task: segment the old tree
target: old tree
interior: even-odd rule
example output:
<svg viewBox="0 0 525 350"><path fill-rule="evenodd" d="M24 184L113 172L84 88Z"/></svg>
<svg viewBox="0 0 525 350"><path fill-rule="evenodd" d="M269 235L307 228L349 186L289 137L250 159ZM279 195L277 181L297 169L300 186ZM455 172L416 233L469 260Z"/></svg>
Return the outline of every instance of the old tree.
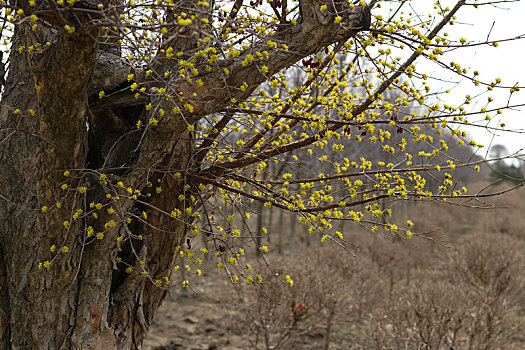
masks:
<svg viewBox="0 0 525 350"><path fill-rule="evenodd" d="M210 253L232 281L261 282L237 264L244 247L254 242L240 233L251 201L293 212L320 238L345 246L344 234L331 229L334 219L346 219L402 239L410 239L410 223L398 226L390 220L385 201L412 199L443 200L468 196L450 175L454 167L477 168L476 163L459 162L450 151L459 144L480 146L457 127L468 122L464 115L473 112L461 106L440 105L424 74L413 65L418 57L488 90L502 87L515 94L519 86L502 86L500 79L485 81L456 63L443 63L440 58L446 51L479 44L460 39L454 41L444 32L462 7L477 3L460 0L448 7L437 2L431 19L407 13L384 18L375 13L382 4L398 11L404 2L329 0L214 0L134 0L1 0L3 66L0 126L0 349L127 349L140 347L155 312L171 287L183 287L169 280L181 255L195 268ZM381 150L384 161L370 161L352 149L363 142ZM488 119L502 111L492 105L476 112ZM279 177L267 175L268 163L281 167ZM430 172L434 186L427 183L425 173ZM497 45L488 39L483 45Z"/></svg>

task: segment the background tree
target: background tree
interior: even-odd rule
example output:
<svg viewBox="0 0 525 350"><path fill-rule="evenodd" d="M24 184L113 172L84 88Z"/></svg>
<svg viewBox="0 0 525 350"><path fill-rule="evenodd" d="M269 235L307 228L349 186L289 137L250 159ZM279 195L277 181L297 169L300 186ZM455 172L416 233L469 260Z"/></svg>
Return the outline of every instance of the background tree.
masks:
<svg viewBox="0 0 525 350"><path fill-rule="evenodd" d="M491 145L489 152L490 157L496 160L489 162L491 171L489 177L492 182L498 183L503 181L507 181L516 185L523 183L525 179L521 165L521 160L517 159L518 166L514 165L517 163L507 164L505 160L509 152L505 146L499 144Z"/></svg>
<svg viewBox="0 0 525 350"><path fill-rule="evenodd" d="M169 276L180 268L200 275L199 265L205 257L214 252L220 269L224 269L233 282L261 283L262 276L240 265L245 246L262 232L251 232L245 202L256 201L297 214L311 232L345 247L343 232L332 232L333 219L346 219L403 240L411 237L410 222L401 227L389 221L390 212L380 200L436 199L469 196L452 181L451 169L478 166L471 161L460 162L448 154L449 142L479 146L456 127L466 123L466 108L435 104L423 73L417 71L414 62L422 56L492 90L501 82L481 82L455 62L450 68L438 59L447 49L471 45L461 40L455 44L441 32L467 2L458 1L450 8L436 4L436 21L417 23L371 16L371 10L382 2L292 0L216 1L25 0L1 1L2 38L9 54L0 110L0 226L0 348L130 349L140 346L155 312L172 284ZM373 162L342 144L345 138L379 147L392 160ZM305 71L305 79L289 88L286 69L293 65ZM265 175L269 162L283 163L288 170L278 179ZM405 151L409 141L431 147L412 155ZM435 180L441 183L432 192L423 173L436 170ZM404 95L389 101L384 93L397 88ZM312 160L299 164L298 151L304 151ZM206 235L208 247L192 237ZM247 236L240 235L241 225L247 225ZM309 177L311 169L328 169ZM261 83L281 92L273 95ZM449 139L443 140L443 129L450 130ZM405 111L416 104L424 110ZM502 86L514 93L519 87ZM480 113L499 113L498 108ZM391 135L408 135L399 140Z"/></svg>

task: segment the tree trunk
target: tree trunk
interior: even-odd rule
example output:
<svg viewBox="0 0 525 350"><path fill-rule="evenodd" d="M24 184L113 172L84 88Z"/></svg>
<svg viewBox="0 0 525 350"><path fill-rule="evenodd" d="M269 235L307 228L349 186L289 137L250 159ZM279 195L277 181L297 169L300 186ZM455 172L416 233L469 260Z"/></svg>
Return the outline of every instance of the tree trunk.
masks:
<svg viewBox="0 0 525 350"><path fill-rule="evenodd" d="M234 97L245 98L268 77L253 66L244 67L242 58L225 62L231 74L224 80L224 69L202 75L203 87L197 87L178 77L168 83L182 91L181 99L192 106L192 112L184 114L167 113L160 128L146 127L139 130L135 127L137 121L145 122L150 117L143 106L150 101L154 109L174 110L165 98L135 98L135 94L125 89L132 68L122 63L117 50L101 53L99 49L100 27L88 25L94 11L69 13L65 10L54 18L45 18L48 25L32 31L28 20L17 23L12 43L11 53L9 71L0 107L0 237L0 349L135 349L140 347L153 316L171 285L169 280L192 219L186 208L193 206L184 173L196 171L193 136L187 126L210 114L223 110ZM305 24L275 35L275 41L289 43L290 51L269 50L269 76L334 42L345 40L370 24L369 8L349 13L350 26L342 27L313 10L315 1L303 0ZM77 23L80 30L70 33L64 30L64 20ZM176 52L193 44L182 40L172 45ZM254 50L268 50L267 39L254 44ZM172 63L158 58L155 68ZM103 99L97 98L100 90L112 93ZM29 52L34 47L42 47L42 52ZM102 1L104 9L109 1Z"/></svg>
<svg viewBox="0 0 525 350"><path fill-rule="evenodd" d="M184 213L185 202L177 200L177 193L182 193L182 181L153 172L149 175L165 192L150 194L158 210L152 211L146 227L134 219L129 225L104 226L111 220L124 219L121 215L146 208L128 200L108 202L99 212L97 221L83 214L89 210L88 202L100 202L110 190L94 179L91 173L77 178L73 170L67 178L63 173L67 169L84 169L89 166L87 144L88 101L87 90L97 54L96 35L73 35L61 34L50 38L55 45L39 57L30 57L13 49L10 59L11 66L2 101L1 118L2 128L17 130L2 140L0 183L3 198L0 202L1 223L0 264L0 349L113 349L137 348L146 334L154 312L166 294L165 281L169 280L177 249L181 245L187 226L161 213L179 208ZM189 162L192 143L189 132L180 132L179 137L157 163L172 169L185 169ZM43 39L23 26L18 26L13 45L26 47ZM103 239L90 239L87 233L89 226L104 234ZM131 231L143 231L143 239L138 239ZM115 243L118 236L126 237L122 244ZM80 191L81 186L90 186L86 194ZM110 206L117 210L112 215L107 212ZM38 111L33 118L21 117ZM131 273L124 272L128 265L134 269ZM143 193L148 190L137 186ZM122 262L115 263L118 255Z"/></svg>

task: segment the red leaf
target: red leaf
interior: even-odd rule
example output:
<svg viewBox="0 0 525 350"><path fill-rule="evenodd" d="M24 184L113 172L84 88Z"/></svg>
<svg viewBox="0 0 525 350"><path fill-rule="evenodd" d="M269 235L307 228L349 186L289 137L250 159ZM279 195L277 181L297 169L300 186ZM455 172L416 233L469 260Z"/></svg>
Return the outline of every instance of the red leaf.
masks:
<svg viewBox="0 0 525 350"><path fill-rule="evenodd" d="M300 303L302 304L297 305L294 310L296 311L294 312L297 312L304 308L306 308L306 304L304 303Z"/></svg>

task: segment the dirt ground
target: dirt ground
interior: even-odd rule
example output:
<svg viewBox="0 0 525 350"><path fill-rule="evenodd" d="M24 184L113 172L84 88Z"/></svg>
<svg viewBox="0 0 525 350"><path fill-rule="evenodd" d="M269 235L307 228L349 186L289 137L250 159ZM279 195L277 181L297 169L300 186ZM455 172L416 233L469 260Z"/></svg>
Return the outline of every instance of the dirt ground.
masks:
<svg viewBox="0 0 525 350"><path fill-rule="evenodd" d="M229 319L236 311L230 310L222 303L217 300L222 290L229 287L226 280L218 276L206 276L193 290L189 289L177 290L170 294L156 314L148 335L143 346L143 350L227 350L244 349L243 338L229 331Z"/></svg>

